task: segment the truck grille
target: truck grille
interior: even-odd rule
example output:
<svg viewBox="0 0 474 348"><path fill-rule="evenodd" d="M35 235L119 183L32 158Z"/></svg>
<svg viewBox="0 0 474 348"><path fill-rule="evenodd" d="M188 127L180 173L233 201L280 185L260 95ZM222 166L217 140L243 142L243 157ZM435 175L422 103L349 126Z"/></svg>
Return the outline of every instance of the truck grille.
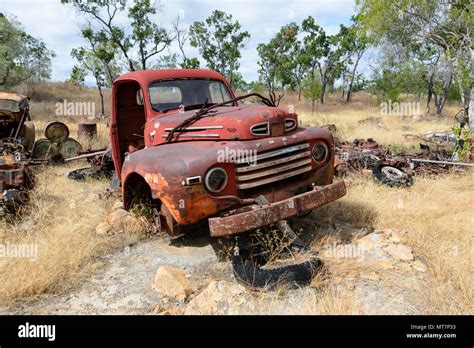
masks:
<svg viewBox="0 0 474 348"><path fill-rule="evenodd" d="M267 152L259 153L255 164L249 164L242 161L236 161L236 167L235 167L237 186L238 189L248 189L286 179L307 172L311 170L311 154L308 143L303 143Z"/></svg>

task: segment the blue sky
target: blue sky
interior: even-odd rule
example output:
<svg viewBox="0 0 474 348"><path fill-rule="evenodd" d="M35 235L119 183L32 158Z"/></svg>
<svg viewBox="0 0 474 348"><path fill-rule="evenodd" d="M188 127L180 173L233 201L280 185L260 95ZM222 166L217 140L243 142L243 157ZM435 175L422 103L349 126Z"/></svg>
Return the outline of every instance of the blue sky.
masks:
<svg viewBox="0 0 474 348"><path fill-rule="evenodd" d="M154 19L159 23L168 28L173 20L179 15L183 17L181 21L185 27L197 20L202 20L208 17L215 8L232 14L234 18L241 23L243 30L249 31L251 37L242 53L240 72L248 82L257 79L258 62L257 45L262 42L268 42L280 27L292 21L299 23L310 14L330 34L337 32L340 24L348 24L355 8L355 0L253 0L154 0L156 6L162 5L162 10ZM71 49L84 44L79 32L80 26L84 24L86 17L80 16L70 6L62 5L59 0L0 0L0 11L17 17L27 32L44 40L50 49L54 50L57 55L52 64L52 80L63 81L68 78L75 63L70 56ZM197 49L188 46L186 50L188 56L198 56ZM126 23L126 14L117 18L122 23ZM177 53L177 47L172 46L169 51ZM88 84L93 83L89 77Z"/></svg>

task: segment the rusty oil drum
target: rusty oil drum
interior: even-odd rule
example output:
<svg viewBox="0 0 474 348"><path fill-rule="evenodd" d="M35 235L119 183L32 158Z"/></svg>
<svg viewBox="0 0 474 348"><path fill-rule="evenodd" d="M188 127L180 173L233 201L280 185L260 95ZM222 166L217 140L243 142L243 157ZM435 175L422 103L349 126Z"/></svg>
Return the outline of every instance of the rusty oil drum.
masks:
<svg viewBox="0 0 474 348"><path fill-rule="evenodd" d="M92 139L97 137L97 124L95 123L82 123L78 124L78 138L87 138Z"/></svg>

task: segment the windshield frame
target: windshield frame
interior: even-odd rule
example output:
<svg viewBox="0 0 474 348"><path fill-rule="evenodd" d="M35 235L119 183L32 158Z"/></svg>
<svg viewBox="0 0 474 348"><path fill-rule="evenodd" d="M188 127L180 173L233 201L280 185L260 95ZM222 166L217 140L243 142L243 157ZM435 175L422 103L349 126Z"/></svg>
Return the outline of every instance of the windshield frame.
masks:
<svg viewBox="0 0 474 348"><path fill-rule="evenodd" d="M187 106L182 104L176 108L161 110L157 110L153 105L151 101L150 88L153 84L166 81L185 80L196 80L213 81L220 82L226 89L229 95L231 100L235 98L235 96L232 89L226 80L206 77L193 77L191 78L187 77L182 78L172 78L155 80L148 83L146 92L147 96L148 103L150 107L153 111L161 113L165 113L172 110L180 109L180 106L183 105L185 109ZM237 106L236 102L232 102L229 106ZM208 102L207 105L215 104L217 103L212 103ZM193 104L188 106L196 105L203 105L201 104Z"/></svg>

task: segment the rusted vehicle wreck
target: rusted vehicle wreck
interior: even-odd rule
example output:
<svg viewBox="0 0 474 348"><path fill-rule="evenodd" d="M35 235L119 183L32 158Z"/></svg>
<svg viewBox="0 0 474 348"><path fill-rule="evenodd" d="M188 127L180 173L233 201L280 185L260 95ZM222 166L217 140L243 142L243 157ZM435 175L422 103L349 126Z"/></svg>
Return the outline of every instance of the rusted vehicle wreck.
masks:
<svg viewBox="0 0 474 348"><path fill-rule="evenodd" d="M35 129L29 113L29 108L28 97L17 94L0 92L0 216L4 216L7 211L12 211L14 207L26 203L28 200L27 190L32 188L34 181L32 171L24 163L26 153L33 148L35 141Z"/></svg>
<svg viewBox="0 0 474 348"><path fill-rule="evenodd" d="M183 235L188 227L207 219L211 236L217 237L233 235L269 225L291 217L306 214L313 209L344 196L346 191L343 180L333 183L333 140L330 131L320 128L299 126L297 115L277 108L273 100L254 94L236 97L229 84L219 73L204 69L165 69L126 73L114 81L112 95L111 145L115 167L122 184L124 205L128 210L137 202L145 200L153 204L154 219L159 228L176 237ZM262 105L239 105L239 101L252 97L259 99Z"/></svg>

